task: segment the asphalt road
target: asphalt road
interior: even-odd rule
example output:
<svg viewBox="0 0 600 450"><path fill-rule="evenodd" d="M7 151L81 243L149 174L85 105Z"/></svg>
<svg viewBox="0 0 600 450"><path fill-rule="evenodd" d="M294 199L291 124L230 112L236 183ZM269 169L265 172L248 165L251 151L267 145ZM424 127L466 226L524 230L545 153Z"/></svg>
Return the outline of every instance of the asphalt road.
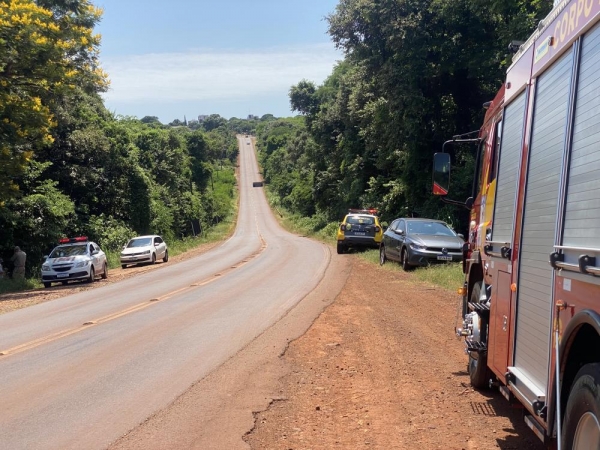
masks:
<svg viewBox="0 0 600 450"><path fill-rule="evenodd" d="M260 177L250 138L240 137L240 202L238 223L234 235L219 247L198 257L120 282L9 313L0 315L0 449L104 449L157 412L166 408L198 381L207 377L282 318L320 283L330 261L330 252L326 246L286 232L279 227L266 202L262 188L251 187Z"/></svg>

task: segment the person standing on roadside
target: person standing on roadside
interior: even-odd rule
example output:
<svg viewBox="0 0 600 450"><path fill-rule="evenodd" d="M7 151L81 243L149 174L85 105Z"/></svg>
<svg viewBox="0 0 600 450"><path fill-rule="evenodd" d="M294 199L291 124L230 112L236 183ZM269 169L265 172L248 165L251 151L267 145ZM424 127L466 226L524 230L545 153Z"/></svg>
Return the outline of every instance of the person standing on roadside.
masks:
<svg viewBox="0 0 600 450"><path fill-rule="evenodd" d="M25 279L25 271L26 253L21 250L18 246L14 246L14 253L10 260L14 263L14 268L12 274L13 279Z"/></svg>
<svg viewBox="0 0 600 450"><path fill-rule="evenodd" d="M2 265L3 264L3 260L4 259L0 258L0 279L3 279L5 277L5 273L4 269Z"/></svg>

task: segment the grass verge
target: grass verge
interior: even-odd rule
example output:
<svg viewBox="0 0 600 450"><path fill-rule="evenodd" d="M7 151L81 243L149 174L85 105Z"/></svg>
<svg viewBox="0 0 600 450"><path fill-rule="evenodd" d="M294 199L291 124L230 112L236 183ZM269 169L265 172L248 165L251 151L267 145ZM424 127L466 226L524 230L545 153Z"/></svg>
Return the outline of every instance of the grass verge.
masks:
<svg viewBox="0 0 600 450"><path fill-rule="evenodd" d="M205 244L223 240L232 234L236 223L238 211L238 191L235 189L235 195L232 201L233 206L228 216L222 221L216 225L208 229L205 233L200 236L194 237L188 237L178 240L168 242L169 253L170 257L176 256L180 254ZM41 288L44 287L39 277L33 277L25 279L17 280L6 278L0 279L0 295L9 293L18 292ZM120 267L120 251L106 251L109 268L116 268Z"/></svg>
<svg viewBox="0 0 600 450"><path fill-rule="evenodd" d="M32 278L30 279L17 279L15 280L7 278L2 278L0 281L0 295L8 293L15 292L23 291L36 288L41 287L41 283L37 280Z"/></svg>
<svg viewBox="0 0 600 450"><path fill-rule="evenodd" d="M338 222L328 223L317 217L308 218L292 214L280 205L277 198L265 188L265 194L280 223L284 228L293 233L309 236L332 246L336 246L335 234L338 226ZM451 290L463 286L464 276L461 263L451 263L449 264L438 264L426 267L416 268L411 274L415 280ZM355 251L359 258L370 263L379 265L379 249L369 249L362 251ZM382 268L386 270L401 271L401 266L389 260Z"/></svg>
<svg viewBox="0 0 600 450"><path fill-rule="evenodd" d="M169 254L170 258L176 256L205 244L220 241L231 235L235 227L237 212L237 206L235 211L223 221L215 226L210 228L202 235L194 237L188 237L178 240L167 242ZM109 251L107 254L107 260L110 268L116 268L120 267L120 251Z"/></svg>

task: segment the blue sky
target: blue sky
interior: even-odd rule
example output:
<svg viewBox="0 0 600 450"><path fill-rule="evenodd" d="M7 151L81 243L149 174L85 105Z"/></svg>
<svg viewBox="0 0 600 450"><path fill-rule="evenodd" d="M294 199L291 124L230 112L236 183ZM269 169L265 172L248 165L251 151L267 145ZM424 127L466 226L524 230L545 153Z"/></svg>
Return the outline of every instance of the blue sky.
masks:
<svg viewBox="0 0 600 450"><path fill-rule="evenodd" d="M344 58L335 48L327 32L326 16L334 11L338 0L196 0L183 0L172 2L153 0L93 0L94 4L104 9L103 19L96 29L102 36L100 59L102 67L109 75L112 87L103 96L108 109L119 115L134 116L157 116L164 124L185 117L189 120L201 114L219 114L228 119L232 117L244 118L249 114L261 116L268 113L281 117L291 116L288 94L289 88L304 79L320 84L330 75L336 62Z"/></svg>

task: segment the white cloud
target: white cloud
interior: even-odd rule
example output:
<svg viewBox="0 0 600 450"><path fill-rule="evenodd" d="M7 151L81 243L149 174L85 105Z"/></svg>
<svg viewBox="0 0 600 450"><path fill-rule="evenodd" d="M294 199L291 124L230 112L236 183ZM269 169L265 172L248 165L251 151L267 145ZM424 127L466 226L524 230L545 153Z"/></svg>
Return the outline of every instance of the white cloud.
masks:
<svg viewBox="0 0 600 450"><path fill-rule="evenodd" d="M290 87L303 79L311 80L318 84L322 83L331 73L336 61L341 60L343 56L330 44L318 44L309 46L248 51L233 51L199 50L181 53L149 54L102 60L102 64L111 79L111 87L104 96L108 102L121 105L132 104L196 101L226 101L277 95L287 96Z"/></svg>

